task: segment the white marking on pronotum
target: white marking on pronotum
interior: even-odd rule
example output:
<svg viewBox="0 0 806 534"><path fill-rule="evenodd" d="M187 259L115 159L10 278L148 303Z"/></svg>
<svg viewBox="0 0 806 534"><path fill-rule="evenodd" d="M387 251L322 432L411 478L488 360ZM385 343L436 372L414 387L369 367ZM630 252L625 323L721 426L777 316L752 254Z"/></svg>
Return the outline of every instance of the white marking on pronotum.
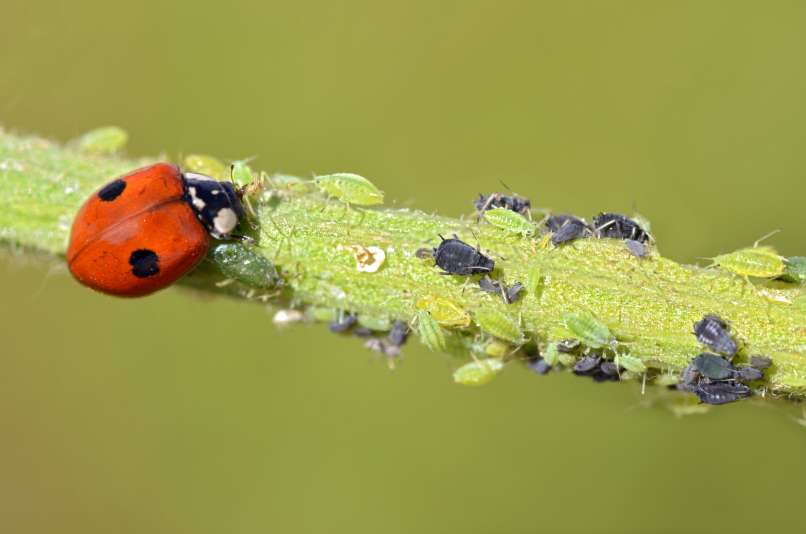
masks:
<svg viewBox="0 0 806 534"><path fill-rule="evenodd" d="M216 181L215 179L209 176L201 174L189 172L187 172L183 175L186 179L190 179L202 181Z"/></svg>
<svg viewBox="0 0 806 534"><path fill-rule="evenodd" d="M199 198L196 193L196 188L192 186L188 188L188 192L190 193L192 204L199 210L203 209L206 205L203 199Z"/></svg>
<svg viewBox="0 0 806 534"><path fill-rule="evenodd" d="M230 208L222 208L217 213L213 221L215 231L222 235L227 235L231 233L237 225L238 221L236 213Z"/></svg>

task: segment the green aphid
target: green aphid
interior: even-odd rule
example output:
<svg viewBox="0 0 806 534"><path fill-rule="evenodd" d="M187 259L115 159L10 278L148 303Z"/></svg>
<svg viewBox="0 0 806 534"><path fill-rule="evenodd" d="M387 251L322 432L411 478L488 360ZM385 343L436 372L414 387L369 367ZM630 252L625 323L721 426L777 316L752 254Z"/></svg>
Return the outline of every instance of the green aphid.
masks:
<svg viewBox="0 0 806 534"><path fill-rule="evenodd" d="M541 297L545 286L545 276L539 265L534 265L528 270L526 292L538 301Z"/></svg>
<svg viewBox="0 0 806 534"><path fill-rule="evenodd" d="M355 174L345 173L339 173L328 175L315 177L314 181L323 192L344 202L361 206L365 206L382 204L384 199L384 194L371 182L365 178Z"/></svg>
<svg viewBox="0 0 806 534"><path fill-rule="evenodd" d="M220 181L227 178L227 169L223 162L213 156L197 154L190 154L183 159L183 166L185 170L205 175Z"/></svg>
<svg viewBox="0 0 806 534"><path fill-rule="evenodd" d="M586 312L571 312L564 315L563 319L566 326L571 333L585 345L593 349L604 348L614 348L617 342L607 326L592 315Z"/></svg>
<svg viewBox="0 0 806 534"><path fill-rule="evenodd" d="M305 311L305 315L309 320L317 322L331 322L336 320L339 314L338 310L334 308L321 307L315 306L309 306Z"/></svg>
<svg viewBox="0 0 806 534"><path fill-rule="evenodd" d="M560 352L557 358L560 363L565 367L570 368L576 364L577 360L577 356L571 354Z"/></svg>
<svg viewBox="0 0 806 534"><path fill-rule="evenodd" d="M498 340L492 340L487 342L475 343L472 346L473 352L487 357L501 359L505 358L511 351L512 347L508 344Z"/></svg>
<svg viewBox="0 0 806 534"><path fill-rule="evenodd" d="M695 395L676 395L666 406L677 418L693 415L700 415L708 413L712 409L712 405L701 403Z"/></svg>
<svg viewBox="0 0 806 534"><path fill-rule="evenodd" d="M238 187L243 187L253 183L254 179L252 170L248 164L248 160L238 160L231 163L231 181Z"/></svg>
<svg viewBox="0 0 806 534"><path fill-rule="evenodd" d="M447 346L445 336L443 331L439 324L435 321L427 311L423 310L417 310L415 315L417 323L418 332L421 340L426 347L433 351L440 352L445 351Z"/></svg>
<svg viewBox="0 0 806 534"><path fill-rule="evenodd" d="M558 346L556 342L549 342L545 350L542 355L543 358L548 365L553 367L556 366L559 361L560 355L561 354L558 349Z"/></svg>
<svg viewBox="0 0 806 534"><path fill-rule="evenodd" d="M638 374L642 374L647 371L647 367L640 358L628 355L619 354L614 357L614 363L630 372Z"/></svg>
<svg viewBox="0 0 806 534"><path fill-rule="evenodd" d="M390 319L385 316L358 315L357 321L360 326L376 331L386 331L390 330L392 325Z"/></svg>
<svg viewBox="0 0 806 534"><path fill-rule="evenodd" d="M428 311L433 319L443 326L464 327L469 326L471 319L470 314L463 309L457 304L450 300L443 298L428 295L417 300L414 306L418 309Z"/></svg>
<svg viewBox="0 0 806 534"><path fill-rule="evenodd" d="M504 368L504 364L500 359L492 358L488 358L471 362L462 366L454 371L453 376L454 382L464 385L472 385L476 386L486 384L493 380L498 373Z"/></svg>
<svg viewBox="0 0 806 534"><path fill-rule="evenodd" d="M781 277L782 280L794 283L802 283L806 282L806 257L798 256L793 256L786 259L785 273Z"/></svg>
<svg viewBox="0 0 806 534"><path fill-rule="evenodd" d="M654 384L664 387L678 384L680 381L680 375L673 373L667 373L669 372L659 375L654 378Z"/></svg>
<svg viewBox="0 0 806 534"><path fill-rule="evenodd" d="M226 277L254 288L263 289L270 289L275 287L280 283L281 279L272 262L256 252L253 248L242 244L242 243L221 243L215 247L212 254L214 260L221 271Z"/></svg>
<svg viewBox="0 0 806 534"><path fill-rule="evenodd" d="M128 133L124 130L115 126L108 126L95 129L85 133L78 138L77 142L80 150L87 153L97 155L110 155L119 152L126 144L128 140Z"/></svg>
<svg viewBox="0 0 806 534"><path fill-rule="evenodd" d="M484 212L484 218L491 224L496 227L504 230L510 233L525 236L532 236L536 233L534 224L518 213L506 208L494 208Z"/></svg>
<svg viewBox="0 0 806 534"><path fill-rule="evenodd" d="M773 278L784 274L786 270L785 258L779 255L773 247L764 245L745 248L713 258L714 264L725 270L741 276L763 278Z"/></svg>
<svg viewBox="0 0 806 534"><path fill-rule="evenodd" d="M475 315L475 320L477 324L482 331L500 339L511 342L515 345L522 345L526 340L518 323L508 315L496 309L490 308L477 311Z"/></svg>

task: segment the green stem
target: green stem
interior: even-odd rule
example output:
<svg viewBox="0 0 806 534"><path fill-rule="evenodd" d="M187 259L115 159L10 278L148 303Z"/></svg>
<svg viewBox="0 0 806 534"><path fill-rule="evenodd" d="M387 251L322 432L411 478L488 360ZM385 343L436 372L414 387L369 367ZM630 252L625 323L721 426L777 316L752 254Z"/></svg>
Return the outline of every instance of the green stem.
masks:
<svg viewBox="0 0 806 534"><path fill-rule="evenodd" d="M679 372L702 348L691 333L693 323L709 312L727 319L743 345L740 360L753 353L773 357L774 367L766 373L763 390L792 397L806 397L806 308L802 286L776 282L754 285L735 275L715 269L681 265L654 252L646 259L631 257L620 240L584 239L559 247L543 246L536 238L514 236L492 226L409 210L361 209L322 196L309 186L265 190L249 199L257 215L251 222L257 241L254 249L279 267L285 283L281 296L294 306L349 310L374 323L413 319L417 301L427 296L448 299L474 317L479 310L493 308L520 322L526 335L539 343L571 337L563 322L564 313L585 310L602 320L621 341L623 349L642 359L653 373ZM63 257L73 215L86 197L102 183L149 161L95 155L38 138L17 136L0 131L0 242ZM455 234L469 243L479 242L483 251L494 259L503 280L528 282L537 275L543 278L539 288L512 305L505 305L499 297L479 291L475 284L457 276L441 276L431 261L417 258L416 249L438 245L439 235ZM249 298L274 296L273 291L251 287L247 280L220 287L223 278L213 257L181 281L184 285ZM378 272L359 272L351 249L353 245L381 247L387 255ZM465 328L445 329L455 346L465 347L482 336L474 323Z"/></svg>

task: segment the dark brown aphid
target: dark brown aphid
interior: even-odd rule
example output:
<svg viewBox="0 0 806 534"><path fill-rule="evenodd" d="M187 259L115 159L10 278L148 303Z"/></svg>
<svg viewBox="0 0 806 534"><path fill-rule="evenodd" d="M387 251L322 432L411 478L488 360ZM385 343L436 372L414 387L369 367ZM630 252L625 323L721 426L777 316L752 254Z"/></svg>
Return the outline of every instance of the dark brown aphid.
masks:
<svg viewBox="0 0 806 534"><path fill-rule="evenodd" d="M588 375L594 373L598 369L601 362L601 358L597 356L585 356L578 361L574 366L573 372L578 375Z"/></svg>
<svg viewBox="0 0 806 534"><path fill-rule="evenodd" d="M749 387L742 384L730 382L718 382L716 383L703 383L696 386L692 391L697 395L701 402L714 405L726 404L751 396L751 391Z"/></svg>
<svg viewBox="0 0 806 534"><path fill-rule="evenodd" d="M580 340L574 338L570 338L561 341L557 343L557 351L570 354L575 352L580 348L581 344Z"/></svg>
<svg viewBox="0 0 806 534"><path fill-rule="evenodd" d="M511 286L507 287L505 283L500 281L494 280L486 275L480 279L479 284L480 289L489 293L501 295L503 301L507 304L511 304L519 299L524 288L523 284L517 282Z"/></svg>
<svg viewBox="0 0 806 534"><path fill-rule="evenodd" d="M330 331L334 333L343 333L349 330L356 324L357 320L357 315L350 313L345 315L342 315L334 321L331 322L329 326Z"/></svg>
<svg viewBox="0 0 806 534"><path fill-rule="evenodd" d="M706 353L702 353L693 359L692 363L698 372L703 376L712 380L724 380L734 376L734 370L729 361L722 357L714 354Z"/></svg>
<svg viewBox="0 0 806 534"><path fill-rule="evenodd" d="M527 366L533 371L541 375L546 374L551 370L551 367L546 360L540 357L538 357L528 361Z"/></svg>
<svg viewBox="0 0 806 534"><path fill-rule="evenodd" d="M611 238L633 240L643 243L649 240L649 235L634 221L621 214L615 213L601 213L593 218L593 224L597 237L604 238Z"/></svg>
<svg viewBox="0 0 806 534"><path fill-rule="evenodd" d="M618 366L614 362L610 361L603 361L600 366L601 372L607 375L612 376L618 376Z"/></svg>
<svg viewBox="0 0 806 534"><path fill-rule="evenodd" d="M760 380L763 378L763 371L754 367L750 366L744 366L736 369L735 373L738 380L745 382L750 382Z"/></svg>
<svg viewBox="0 0 806 534"><path fill-rule="evenodd" d="M625 240L625 245L628 251L634 256L638 258L643 258L647 256L648 252L648 248L643 242L631 239Z"/></svg>
<svg viewBox="0 0 806 534"><path fill-rule="evenodd" d="M769 368L772 364L772 360L767 357L756 355L750 356L750 365L755 368L761 370Z"/></svg>
<svg viewBox="0 0 806 534"><path fill-rule="evenodd" d="M572 241L585 235L590 233L590 228L583 220L571 215L552 215L547 218L544 223L547 229L552 232L551 242L556 246L560 244Z"/></svg>
<svg viewBox="0 0 806 534"><path fill-rule="evenodd" d="M474 206L479 216L485 211L496 208L504 208L525 216L531 211L531 202L529 199L515 195L504 195L500 193L493 193L486 196L480 194L478 199L474 200Z"/></svg>
<svg viewBox="0 0 806 534"><path fill-rule="evenodd" d="M410 330L408 324L403 321L397 320L393 325L388 335L389 342L395 346L400 347L406 343Z"/></svg>
<svg viewBox="0 0 806 534"><path fill-rule="evenodd" d="M455 235L450 240L440 236L442 240L439 246L433 249L432 254L437 266L443 269L442 274L467 276L492 272L495 264L493 260L481 253L479 249L475 248L460 240Z"/></svg>
<svg viewBox="0 0 806 534"><path fill-rule="evenodd" d="M737 344L732 338L729 332L730 328L725 321L715 315L709 314L702 317L704 318L694 324L694 333L698 340L715 352L726 355L730 359L737 353Z"/></svg>

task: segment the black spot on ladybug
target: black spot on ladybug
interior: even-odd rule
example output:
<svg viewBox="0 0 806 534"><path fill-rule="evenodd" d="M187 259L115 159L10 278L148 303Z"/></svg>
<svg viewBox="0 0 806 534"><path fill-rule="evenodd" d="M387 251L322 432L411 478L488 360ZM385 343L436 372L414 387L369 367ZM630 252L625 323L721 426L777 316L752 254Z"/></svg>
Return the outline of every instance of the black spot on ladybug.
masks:
<svg viewBox="0 0 806 534"><path fill-rule="evenodd" d="M446 239L441 236L442 241L438 247L433 250L433 257L437 265L444 270L441 274L452 274L465 276L488 273L492 272L494 268L494 261L483 254L477 249L460 240L455 236L451 239Z"/></svg>
<svg viewBox="0 0 806 534"><path fill-rule="evenodd" d="M98 191L98 196L102 201L109 202L114 200L125 190L127 183L122 179L117 179L105 185L105 186Z"/></svg>
<svg viewBox="0 0 806 534"><path fill-rule="evenodd" d="M155 275L159 272L159 257L154 251L147 249L137 249L130 254L129 263L132 267L132 273L139 278L146 278Z"/></svg>

